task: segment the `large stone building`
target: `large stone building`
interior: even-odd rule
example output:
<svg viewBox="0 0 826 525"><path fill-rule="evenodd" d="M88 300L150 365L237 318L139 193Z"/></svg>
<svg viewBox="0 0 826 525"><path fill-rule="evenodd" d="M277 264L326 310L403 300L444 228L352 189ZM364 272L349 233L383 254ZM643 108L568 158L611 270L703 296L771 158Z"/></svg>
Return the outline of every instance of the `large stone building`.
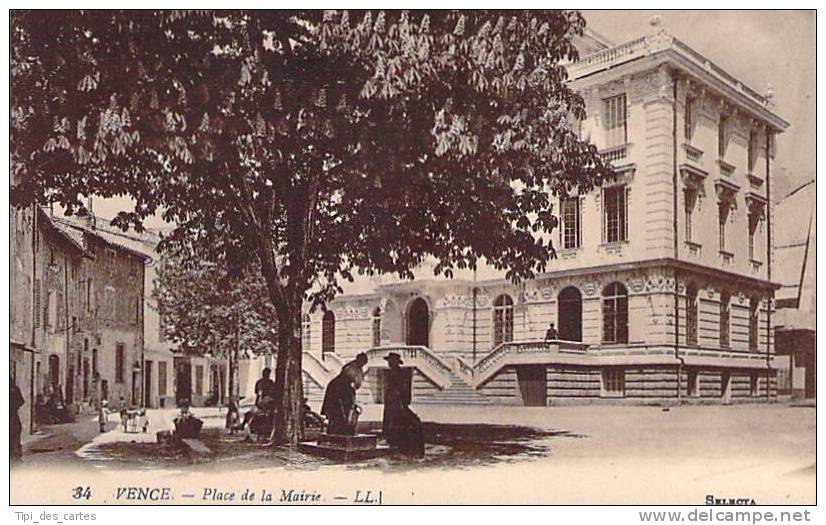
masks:
<svg viewBox="0 0 826 525"><path fill-rule="evenodd" d="M772 97L759 94L654 23L648 35L615 47L592 34L581 40L582 58L568 67L572 85L586 100L588 119L577 124L583 137L597 145L614 167L617 175L595 191L557 202L561 223L555 242L559 255L547 272L516 286L487 269L449 279L427 277L429 268L421 268L414 281L374 280L363 293L343 295L328 305L328 312L306 313L304 322L305 388L314 398L342 361L363 350L369 354L368 388L374 401L381 401L383 358L390 350L400 353L410 370L414 402L544 405L605 400L627 402L671 402L675 400L716 403L773 400L776 395L772 319L773 308L771 194L776 135L789 125L772 111ZM560 331L557 340L544 340L550 322Z"/></svg>
<svg viewBox="0 0 826 525"><path fill-rule="evenodd" d="M135 304L136 312L140 309L142 330L141 335L142 352L132 363L134 373L141 372L142 383L134 383L134 404L152 408L174 407L185 402L193 406L202 406L208 403L224 404L228 391L228 366L225 358L220 357L220 352L216 352L216 357L208 356L185 355L178 351L175 345L164 337L158 308L152 295L158 270L164 261L156 248L161 239L159 230L147 229L140 233L131 230L126 232L110 226L108 220L97 218L95 234L108 242L143 258L143 271L140 276L141 286L140 305ZM61 222L83 228L83 223L62 218Z"/></svg>
<svg viewBox="0 0 826 525"><path fill-rule="evenodd" d="M61 412L68 418L80 412L93 410L101 398L109 400L111 406L139 405L141 400L141 358L143 351L143 281L145 256L110 240L89 221L69 221L53 217L51 213L35 207L11 209L11 268L10 367L12 377L23 393L26 404L19 412L26 432L33 432L38 421L55 415L47 413L48 400L66 408Z"/></svg>

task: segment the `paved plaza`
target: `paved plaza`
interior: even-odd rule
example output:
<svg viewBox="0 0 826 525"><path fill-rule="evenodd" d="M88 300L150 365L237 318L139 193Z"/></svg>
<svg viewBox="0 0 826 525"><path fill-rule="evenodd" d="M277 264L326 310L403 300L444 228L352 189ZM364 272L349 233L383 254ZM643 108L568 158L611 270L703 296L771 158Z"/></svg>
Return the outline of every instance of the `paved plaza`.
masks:
<svg viewBox="0 0 826 525"><path fill-rule="evenodd" d="M576 503L667 503L704 504L706 497L754 499L756 503L813 503L815 499L815 408L782 404L765 405L648 407L632 406L579 406L542 408L413 406L426 425L454 437L429 446L425 460L386 460L340 465L263 447L250 445L235 457L206 458L195 465L185 460L156 463L146 458L112 460L103 453L113 443L128 447L153 447L154 431L169 427L174 409L149 411L150 427L148 434L125 434L111 422L106 433L98 434L96 422L89 417L74 424L47 427L45 437L26 443L25 464L12 472L12 491L25 500L28 485L43 482L41 467L83 469L122 484L152 479L155 484L168 477L181 480L181 473L200 473L185 480L198 492L197 480L207 484L214 478L224 485L251 484L274 487L318 487L310 473L325 469L325 486L333 487L347 479L347 486L358 486L362 480L367 490L380 475L381 485L391 501L405 501L415 492L417 501L436 501L452 486L458 491L452 496L466 501ZM479 475L497 468L497 480L533 478L527 493L523 483L519 493L510 493L508 483L482 484ZM484 425L493 442L465 456L453 449L472 448L468 441ZM223 426L223 415L219 409L195 409L208 430ZM382 405L367 405L361 420L365 427L374 428L381 419ZM471 484L474 491L461 490Z"/></svg>

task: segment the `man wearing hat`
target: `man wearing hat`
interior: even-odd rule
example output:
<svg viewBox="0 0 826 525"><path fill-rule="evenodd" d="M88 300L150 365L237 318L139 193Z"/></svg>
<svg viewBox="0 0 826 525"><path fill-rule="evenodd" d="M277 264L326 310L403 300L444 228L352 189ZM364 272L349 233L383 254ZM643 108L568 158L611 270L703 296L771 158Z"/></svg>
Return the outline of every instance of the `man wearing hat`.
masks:
<svg viewBox="0 0 826 525"><path fill-rule="evenodd" d="M400 417L410 400L409 375L400 367L403 363L400 355L391 351L384 359L388 362L389 369L386 373L385 378L384 408L383 417L383 435L389 444L394 446L399 444L404 431Z"/></svg>

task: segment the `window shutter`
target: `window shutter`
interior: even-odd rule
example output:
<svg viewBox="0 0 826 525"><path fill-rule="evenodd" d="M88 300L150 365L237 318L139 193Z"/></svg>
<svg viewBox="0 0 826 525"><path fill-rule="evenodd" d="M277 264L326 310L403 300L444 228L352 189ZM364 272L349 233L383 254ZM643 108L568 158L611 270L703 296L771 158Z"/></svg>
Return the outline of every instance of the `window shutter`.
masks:
<svg viewBox="0 0 826 525"><path fill-rule="evenodd" d="M39 280L36 280L34 290L34 303L33 308L34 318L33 320L35 329L41 327L41 284Z"/></svg>

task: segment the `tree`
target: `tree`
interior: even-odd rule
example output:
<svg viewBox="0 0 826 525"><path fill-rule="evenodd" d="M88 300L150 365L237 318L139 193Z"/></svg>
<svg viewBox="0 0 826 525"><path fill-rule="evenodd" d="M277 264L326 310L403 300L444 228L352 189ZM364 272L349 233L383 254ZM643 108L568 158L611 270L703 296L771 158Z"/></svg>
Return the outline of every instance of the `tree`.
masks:
<svg viewBox="0 0 826 525"><path fill-rule="evenodd" d="M114 222L124 227L159 209L177 228L162 245L201 251L239 268L254 260L263 277L280 326L275 382L279 396L274 441L296 443L301 435L301 341L299 336L301 303L323 304L341 290L337 279L352 279L353 272L393 272L404 278L429 255L438 261L434 272L450 276L455 268L475 267L481 256L515 281L543 270L555 253L548 234L557 226L551 196L591 190L609 172L594 147L577 139L569 118L584 118L584 101L569 88L563 61L578 58L572 40L586 25L580 13L563 11L314 12L121 12L75 11L58 13L14 12L12 18L12 153L13 201L61 202L71 212L84 213L83 196L127 194L135 198L135 209L121 212Z"/></svg>
<svg viewBox="0 0 826 525"><path fill-rule="evenodd" d="M179 254L167 254L159 267L152 292L161 320L164 338L176 344L180 351L188 354L222 356L228 358L230 366L230 399L238 406L238 363L241 355L275 354L278 343L277 318L272 304L268 299L265 281L254 267L241 274L229 271L225 265Z"/></svg>

